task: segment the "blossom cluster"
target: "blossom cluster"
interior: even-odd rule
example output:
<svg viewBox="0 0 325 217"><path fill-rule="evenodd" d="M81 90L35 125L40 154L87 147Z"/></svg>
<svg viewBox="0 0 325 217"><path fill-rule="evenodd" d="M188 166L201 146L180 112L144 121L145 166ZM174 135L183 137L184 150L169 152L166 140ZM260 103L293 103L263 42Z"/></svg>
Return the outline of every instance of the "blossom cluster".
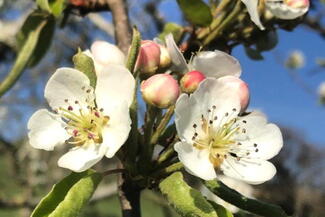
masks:
<svg viewBox="0 0 325 217"><path fill-rule="evenodd" d="M140 88L144 101L151 106L163 109L175 106L175 123L179 141L174 145L174 149L177 153L179 161L183 163L185 169L191 174L206 180L216 179L219 173L223 173L227 176L244 181L251 184L259 184L272 178L276 172L274 165L268 161L279 152L282 146L282 136L278 127L272 123L268 123L265 115L257 111L246 111L249 103L249 89L247 84L239 78L241 74L241 67L237 59L222 51L201 51L194 55L188 63L171 35L167 35L165 42L151 41L142 41L135 68L142 80ZM104 157L112 158L128 138L131 127L131 119L129 113L129 109L132 104L136 88L136 81L132 74L126 67L126 57L115 45L102 41L95 41L90 49L82 52L93 60L96 74L96 86L91 85L89 78L81 71L71 68L60 68L50 78L45 88L45 96L52 110L40 109L33 114L28 123L30 144L35 148L51 151L57 146L65 144L73 147L59 159L58 165L76 172L82 172L93 166Z"/></svg>

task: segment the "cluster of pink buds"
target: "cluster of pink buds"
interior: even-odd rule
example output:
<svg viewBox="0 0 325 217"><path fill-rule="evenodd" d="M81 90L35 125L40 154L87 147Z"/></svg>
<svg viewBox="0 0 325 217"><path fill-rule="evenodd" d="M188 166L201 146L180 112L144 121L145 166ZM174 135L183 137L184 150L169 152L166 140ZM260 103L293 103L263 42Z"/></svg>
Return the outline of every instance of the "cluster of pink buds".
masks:
<svg viewBox="0 0 325 217"><path fill-rule="evenodd" d="M171 60L169 54L167 50L164 46L158 44L153 41L147 40L141 41L141 45L138 57L136 64L136 68L141 72L141 74L147 77L152 75L156 73L160 68L165 68L169 66L171 62Z"/></svg>

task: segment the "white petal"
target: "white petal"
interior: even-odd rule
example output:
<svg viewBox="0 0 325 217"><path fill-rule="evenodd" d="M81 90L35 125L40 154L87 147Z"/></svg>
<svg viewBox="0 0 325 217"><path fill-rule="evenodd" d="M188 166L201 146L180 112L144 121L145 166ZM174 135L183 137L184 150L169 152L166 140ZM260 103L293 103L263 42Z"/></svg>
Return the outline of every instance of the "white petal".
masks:
<svg viewBox="0 0 325 217"><path fill-rule="evenodd" d="M281 149L283 145L283 140L282 135L280 129L276 125L272 124L267 124L267 121L265 115L259 112L253 112L246 116L239 118L238 123L240 127L246 129L246 136L244 139L243 135L238 135L234 137L237 141L239 138L242 145L239 147L242 150L248 149L249 153L249 158L257 158L267 160L273 157L278 154ZM255 143L256 147L253 147Z"/></svg>
<svg viewBox="0 0 325 217"><path fill-rule="evenodd" d="M212 164L209 159L209 154L208 150L200 150L196 148L195 148L191 145L184 142L179 142L175 144L174 148L178 154L178 156L179 160L183 163L186 170L187 171L191 174L195 176L199 177L205 180L211 180L216 178L216 173Z"/></svg>
<svg viewBox="0 0 325 217"><path fill-rule="evenodd" d="M246 6L251 19L261 30L263 30L265 29L260 20L258 12L258 0L241 0Z"/></svg>
<svg viewBox="0 0 325 217"><path fill-rule="evenodd" d="M104 108L108 106L104 104L114 104L120 102L126 101L129 107L133 100L134 89L135 87L135 82L134 78L127 68L123 66L115 65L110 65L103 68L101 72L97 74L97 83L95 92L96 94L96 101L99 108L103 107Z"/></svg>
<svg viewBox="0 0 325 217"><path fill-rule="evenodd" d="M273 164L267 161L261 160L249 160L251 161L246 160L244 161L243 159L239 161L235 158L228 156L226 160L221 164L221 169L225 175L230 176L230 177L244 181L250 184L260 184L271 179L276 173L276 169Z"/></svg>
<svg viewBox="0 0 325 217"><path fill-rule="evenodd" d="M53 110L57 109L60 107L67 109L69 105L78 106L78 110L80 105L85 110L88 105L86 101L93 101L93 93L91 85L90 87L90 82L87 76L83 73L75 69L69 68L59 68L52 76L49 80L45 88L45 97ZM73 102L78 101L77 105ZM68 102L65 102L67 98Z"/></svg>
<svg viewBox="0 0 325 217"><path fill-rule="evenodd" d="M28 126L29 134L28 132L29 141L32 147L49 151L53 150L55 146L59 145L64 144L65 140L66 140L70 137L64 128L65 124L60 118L60 117L47 111L46 109L42 109L35 112L31 117L28 122Z"/></svg>
<svg viewBox="0 0 325 217"><path fill-rule="evenodd" d="M178 134L181 139L186 141L190 144L192 142L192 138L195 132L195 129L193 128L193 124L198 123L201 119L200 120L201 116L200 104L198 103L197 102L195 98L186 94L182 94L178 99L176 103L175 114L175 119L176 127Z"/></svg>
<svg viewBox="0 0 325 217"><path fill-rule="evenodd" d="M184 58L183 54L181 52L175 42L172 34L168 34L165 38L167 49L171 58L173 65L174 69L173 70L181 73L185 73L189 71L186 61Z"/></svg>
<svg viewBox="0 0 325 217"><path fill-rule="evenodd" d="M104 113L109 116L109 118L108 127L105 128L103 132L103 145L107 146L108 148L106 153L105 154L106 157L110 158L114 156L115 154L125 142L127 140L131 127L131 119L129 115L129 111L128 107L126 103L122 104L121 104L114 106L112 106L108 108L104 108Z"/></svg>
<svg viewBox="0 0 325 217"><path fill-rule="evenodd" d="M88 169L101 160L105 153L107 149L107 147L102 145L90 144L87 146L77 147L70 149L70 151L65 154L59 159L58 164L61 167L69 169L75 172L80 172L84 171Z"/></svg>
<svg viewBox="0 0 325 217"><path fill-rule="evenodd" d="M287 5L285 3L273 0L267 0L265 3L267 8L268 8L275 17L286 20L294 19L301 16L307 12L309 8L309 6L302 8L294 8Z"/></svg>
<svg viewBox="0 0 325 217"><path fill-rule="evenodd" d="M198 89L193 93L193 96L196 100L198 104L202 106L201 111L201 115L202 113L205 117L214 118L218 118L213 122L214 126L218 127L228 121L237 116L240 110L240 99L238 93L235 89L230 87L224 80L212 78L211 77L206 79L200 84ZM209 109L214 111L212 113L208 113ZM211 108L214 107L214 109Z"/></svg>
<svg viewBox="0 0 325 217"><path fill-rule="evenodd" d="M194 69L199 71L205 74L206 77L212 77L219 78L223 76L230 75L234 76L239 77L241 73L241 67L238 61L238 60L224 52L216 50L217 51L207 51L201 52L196 56L193 59L193 60L192 64Z"/></svg>
<svg viewBox="0 0 325 217"><path fill-rule="evenodd" d="M125 56L123 52L115 45L109 43L105 41L95 41L91 46L91 52L96 63L103 65L107 65L114 64L125 66Z"/></svg>

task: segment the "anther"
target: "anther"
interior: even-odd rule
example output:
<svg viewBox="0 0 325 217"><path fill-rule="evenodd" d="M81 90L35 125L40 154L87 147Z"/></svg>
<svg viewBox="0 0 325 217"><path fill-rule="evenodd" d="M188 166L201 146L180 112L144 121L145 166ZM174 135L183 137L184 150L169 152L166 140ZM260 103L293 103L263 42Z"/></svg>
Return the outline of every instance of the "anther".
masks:
<svg viewBox="0 0 325 217"><path fill-rule="evenodd" d="M211 120L210 119L209 124L213 124L213 120Z"/></svg>
<svg viewBox="0 0 325 217"><path fill-rule="evenodd" d="M226 118L229 114L227 111L225 114Z"/></svg>
<svg viewBox="0 0 325 217"><path fill-rule="evenodd" d="M246 124L248 122L245 120L241 121Z"/></svg>
<svg viewBox="0 0 325 217"><path fill-rule="evenodd" d="M214 120L217 120L219 118L216 116L215 115Z"/></svg>
<svg viewBox="0 0 325 217"><path fill-rule="evenodd" d="M71 111L73 110L73 107L72 106L68 106L68 110Z"/></svg>
<svg viewBox="0 0 325 217"><path fill-rule="evenodd" d="M242 129L242 133L246 133L246 129Z"/></svg>
<svg viewBox="0 0 325 217"><path fill-rule="evenodd" d="M101 107L99 111L102 112L105 110L102 108Z"/></svg>
<svg viewBox="0 0 325 217"><path fill-rule="evenodd" d="M257 147L257 145L258 144L254 143L254 147Z"/></svg>
<svg viewBox="0 0 325 217"><path fill-rule="evenodd" d="M68 101L68 99L66 99L63 101L67 103Z"/></svg>
<svg viewBox="0 0 325 217"><path fill-rule="evenodd" d="M80 102L76 100L75 103L76 104L78 104Z"/></svg>
<svg viewBox="0 0 325 217"><path fill-rule="evenodd" d="M214 105L211 107L214 109L216 109L216 106Z"/></svg>
<svg viewBox="0 0 325 217"><path fill-rule="evenodd" d="M209 114L211 111L211 109L208 109Z"/></svg>
<svg viewBox="0 0 325 217"><path fill-rule="evenodd" d="M198 126L195 124L193 124L193 128L196 128Z"/></svg>
<svg viewBox="0 0 325 217"><path fill-rule="evenodd" d="M258 152L260 150L256 149L255 152Z"/></svg>
<svg viewBox="0 0 325 217"><path fill-rule="evenodd" d="M235 112L236 110L236 108L233 108L232 111Z"/></svg>
<svg viewBox="0 0 325 217"><path fill-rule="evenodd" d="M91 91L91 89L87 89L87 91L85 92L90 93Z"/></svg>

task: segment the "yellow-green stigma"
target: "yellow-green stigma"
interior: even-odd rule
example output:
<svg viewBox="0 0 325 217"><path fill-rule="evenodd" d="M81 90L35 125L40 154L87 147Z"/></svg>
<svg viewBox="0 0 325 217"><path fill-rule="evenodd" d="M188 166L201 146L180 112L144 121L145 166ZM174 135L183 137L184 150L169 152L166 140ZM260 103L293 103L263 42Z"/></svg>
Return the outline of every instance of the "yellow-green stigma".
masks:
<svg viewBox="0 0 325 217"><path fill-rule="evenodd" d="M91 103L86 109L76 106L78 108L75 108L71 105L68 106L67 109L60 107L58 111L67 124L66 129L71 136L67 143L77 146L81 146L91 144L101 144L103 141L102 132L104 127L108 125L109 117L103 114L103 109L99 109ZM77 105L80 103L77 101L73 103ZM68 99L64 101L68 103Z"/></svg>
<svg viewBox="0 0 325 217"><path fill-rule="evenodd" d="M236 123L238 119L236 111L238 109L233 108L231 112L236 113L235 117L231 118L230 113L226 112L220 121L217 127L215 123L219 117L214 114L214 110L216 109L216 105L211 107L213 108L208 110L208 117L204 117L204 115L201 115L201 125L199 130L197 124L194 124L193 127L195 132L192 138L194 147L201 149L208 149L210 154L209 153L209 158L211 162L215 168L219 168L221 164L227 157L229 154L233 157L240 158L236 154L232 152L233 145L240 145L240 143L234 140L234 135L240 133L245 133L246 129L240 127Z"/></svg>

